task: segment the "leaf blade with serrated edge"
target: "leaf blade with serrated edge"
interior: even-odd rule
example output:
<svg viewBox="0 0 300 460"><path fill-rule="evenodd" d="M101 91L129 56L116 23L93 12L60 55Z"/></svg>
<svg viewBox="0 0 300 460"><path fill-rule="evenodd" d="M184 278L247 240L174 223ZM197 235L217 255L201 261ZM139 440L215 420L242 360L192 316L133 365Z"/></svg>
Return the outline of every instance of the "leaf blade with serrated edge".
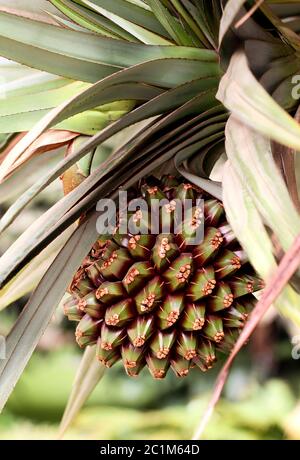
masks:
<svg viewBox="0 0 300 460"><path fill-rule="evenodd" d="M100 197L104 198L111 189L122 185L125 180L132 185L140 178L149 173L162 161L162 152L154 152L154 156L146 156L147 165L144 156L133 160L129 152L126 157L122 152L116 158L123 160L116 169L116 164L110 157L106 171L106 164L101 164L101 171L96 171L75 189L49 210L35 222L19 238L6 252L2 257L0 261L1 284L13 273L17 266L23 263L30 254L45 243L51 231L52 238L62 230L60 218L64 220L66 226L68 218L71 222L92 206ZM204 103L202 107L206 109L214 105L213 91L203 93ZM170 150L167 148L164 154L164 159L167 160L177 153L178 147ZM198 148L197 143L187 146L188 151L194 152ZM130 169L129 165L131 160L133 162ZM113 168L115 172L113 174L110 168ZM220 136L219 132L214 136ZM20 252L20 246L23 250ZM156 153L156 158L154 162L155 154Z"/></svg>
<svg viewBox="0 0 300 460"><path fill-rule="evenodd" d="M108 127L85 143L80 150L71 155L58 164L56 168L47 176L43 178L35 184L15 203L1 220L0 227L2 232L11 222L14 218L34 196L54 179L58 177L69 167L86 153L111 136L120 130L134 123L158 114L166 109L166 103L168 103L168 110L180 103L179 94L182 88L178 87L151 100L148 104L136 109L123 117L118 121ZM183 97L185 92L185 86L189 86L189 96L193 97L191 87L193 86L195 91L201 92L196 80L190 84L182 85ZM111 160L110 168L117 164L117 158ZM19 153L18 145L14 152ZM213 86L214 81L212 77L211 84ZM146 91L142 88L142 94ZM182 98L181 103L186 102ZM203 80L204 85L206 80ZM199 86L201 83L199 79ZM165 100L164 104L161 102ZM174 98L175 94L177 99Z"/></svg>
<svg viewBox="0 0 300 460"><path fill-rule="evenodd" d="M188 56L192 58L199 56L199 50L193 47L157 46L150 46L139 43L133 43L121 40L112 39L94 34L71 30L17 16L2 12L0 7L0 55L13 60L35 68L76 80L93 83L124 68L130 67L146 61L165 58Z"/></svg>
<svg viewBox="0 0 300 460"><path fill-rule="evenodd" d="M181 23L174 17L162 3L161 1L157 0L147 0L147 5L148 3L157 18L164 28L173 39L179 45L189 46L193 46L194 44L192 36L186 32Z"/></svg>
<svg viewBox="0 0 300 460"><path fill-rule="evenodd" d="M121 28L117 26L110 21L100 15L96 14L80 5L74 4L74 2L70 0L51 0L51 3L57 8L66 16L72 20L71 24L76 26L78 23L79 27L85 28L82 30L89 30L111 38L128 40L136 42L137 40L132 36ZM62 20L59 17L58 20Z"/></svg>
<svg viewBox="0 0 300 460"><path fill-rule="evenodd" d="M18 275L9 282L5 287L6 288L0 290L0 311L4 309L11 304L34 290L57 255L67 241L73 230L72 226L68 229L57 238L34 259L18 273Z"/></svg>
<svg viewBox="0 0 300 460"><path fill-rule="evenodd" d="M14 149L14 153L15 159L41 134L49 128L72 116L94 107L117 100L126 99L134 98L134 95L128 96L129 89L125 88L132 88L131 93L134 93L136 89L132 83L128 83L129 86L125 87L122 95L122 86L126 81L141 82L145 93L147 89L146 84L160 85L170 87L175 86L202 76L218 75L218 70L216 62L210 62L204 67L200 68L197 61L193 61L185 60L184 73L178 69L178 65L182 64L182 60L150 61L118 73L101 81L54 109L41 120L24 138ZM0 178L1 180L3 166L0 166ZM117 90L118 87L115 85L119 85L119 94ZM210 59L213 56L209 54Z"/></svg>
<svg viewBox="0 0 300 460"><path fill-rule="evenodd" d="M8 336L6 340L6 359L0 362L0 383L1 387L0 400L0 410L2 410L9 396L25 367L40 338L47 326L60 300L64 294L78 266L90 249L98 235L96 227L96 223L98 216L95 212L87 221L77 228L46 273L39 285L24 308L22 312Z"/></svg>
<svg viewBox="0 0 300 460"><path fill-rule="evenodd" d="M165 37L170 38L166 30L162 26L146 3L140 2L129 2L126 0L114 0L113 2L110 0L94 0L93 4L94 3L110 12L120 16L128 21L132 21L132 18L134 18L136 23L145 28L149 30ZM83 0L75 0L75 2L81 5L85 5Z"/></svg>
<svg viewBox="0 0 300 460"><path fill-rule="evenodd" d="M129 21L115 14L110 12L103 8L96 5L95 2L88 0L82 0L84 4L89 7L93 8L93 10L99 13L121 28L129 33L141 42L150 45L172 45L172 42L150 31L131 21Z"/></svg>

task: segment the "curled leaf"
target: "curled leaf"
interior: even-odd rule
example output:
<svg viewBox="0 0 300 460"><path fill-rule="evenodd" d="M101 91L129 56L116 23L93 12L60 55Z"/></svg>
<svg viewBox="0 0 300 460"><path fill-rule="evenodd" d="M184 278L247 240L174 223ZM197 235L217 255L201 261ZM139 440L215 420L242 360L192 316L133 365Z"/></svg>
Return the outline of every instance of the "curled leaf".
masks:
<svg viewBox="0 0 300 460"><path fill-rule="evenodd" d="M23 165L26 161L30 160L33 156L40 155L68 144L74 139L80 135L75 132L59 130L48 130L48 131L39 136L19 157L18 159L10 161L10 153L17 143L23 138L26 133L22 133L12 140L3 153L3 157L5 157L8 164L7 168L3 169L3 177L2 181L4 181L19 167Z"/></svg>

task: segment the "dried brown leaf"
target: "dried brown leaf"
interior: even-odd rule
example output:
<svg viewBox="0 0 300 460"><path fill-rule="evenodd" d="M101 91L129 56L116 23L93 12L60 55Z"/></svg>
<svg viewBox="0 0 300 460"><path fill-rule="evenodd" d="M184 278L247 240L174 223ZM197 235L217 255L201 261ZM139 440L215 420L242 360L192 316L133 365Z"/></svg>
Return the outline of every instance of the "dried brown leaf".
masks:
<svg viewBox="0 0 300 460"><path fill-rule="evenodd" d="M17 159L10 164L6 171L6 174L1 182L5 181L14 171L34 156L42 154L51 151L68 144L77 137L79 136L79 133L74 132L70 131L58 130L48 130L48 131L39 136ZM1 157L2 160L9 157L10 153L15 146L27 133L21 133L14 138L6 148Z"/></svg>

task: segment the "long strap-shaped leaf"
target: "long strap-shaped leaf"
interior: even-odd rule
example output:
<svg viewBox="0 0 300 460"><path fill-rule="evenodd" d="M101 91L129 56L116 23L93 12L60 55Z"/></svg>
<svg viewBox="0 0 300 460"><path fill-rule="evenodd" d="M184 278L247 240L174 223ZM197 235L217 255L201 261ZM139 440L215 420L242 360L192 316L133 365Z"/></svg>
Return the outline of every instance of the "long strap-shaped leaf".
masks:
<svg viewBox="0 0 300 460"><path fill-rule="evenodd" d="M182 104L188 99L194 96L202 90L216 86L216 81L213 77L206 79L200 79L169 91L157 97L126 115L116 122L108 127L85 143L80 150L76 151L61 162L57 166L51 173L44 177L30 188L24 195L20 197L1 220L0 231L3 231L12 221L15 217L26 205L30 201L47 185L53 180L61 175L64 171L92 149L111 136L122 129L144 119L151 117L167 110L173 109ZM109 170L115 167L120 158L110 158ZM10 161L15 160L12 151ZM19 153L17 145L15 152ZM136 84L132 89L137 90ZM143 87L140 94L144 94ZM9 163L6 167L10 167ZM114 90L116 93L116 86Z"/></svg>
<svg viewBox="0 0 300 460"><path fill-rule="evenodd" d="M147 127L138 133L134 138L124 145L119 148L114 154L119 155L127 154L129 158L134 158L139 155L142 145L144 154L148 154L163 144L169 145L170 141L176 142L176 136L186 132L187 138L189 130L196 120L196 124L208 119L221 112L224 112L224 108L215 99L215 89L204 91L201 92L176 109L150 123ZM180 120L184 120L184 123L180 123Z"/></svg>
<svg viewBox="0 0 300 460"><path fill-rule="evenodd" d="M94 1L86 0L82 0L85 5L91 8L105 17L111 20L115 24L119 26L141 42L150 45L172 45L172 42L150 31L131 21L129 21L119 16L119 14L115 14L108 11L100 6L96 5Z"/></svg>
<svg viewBox="0 0 300 460"><path fill-rule="evenodd" d="M71 226L50 244L43 251L18 273L18 275L11 280L5 287L6 288L0 290L0 311L19 299L33 291L36 287L54 260L58 253L66 243L68 239L71 235L74 229L73 226Z"/></svg>
<svg viewBox="0 0 300 460"><path fill-rule="evenodd" d="M68 118L91 108L119 99L121 100L128 99L128 88L134 86L131 82L139 82L143 85L147 84L169 88L173 87L198 78L219 75L219 71L216 62L209 62L204 66L200 66L198 61L190 60L184 60L185 65L183 70L182 67L183 60L171 59L169 60L153 61L144 63L118 73L99 82L53 110L38 123L24 138L15 148L12 155L16 159L27 149L36 138L46 130ZM133 87L131 96L134 100L134 94L135 88ZM0 178L3 178L3 174L0 166ZM122 86L125 82L130 82L128 86ZM147 87L143 86L146 92ZM139 92L142 98L142 91Z"/></svg>
<svg viewBox="0 0 300 460"><path fill-rule="evenodd" d="M180 18L181 16L185 22L193 32L197 38L197 41L199 41L200 47L211 48L211 43L207 40L205 27L203 23L200 25L197 21L197 17L199 9L190 2L185 1L181 0L170 0L174 8L178 13ZM196 46L196 40L195 43Z"/></svg>
<svg viewBox="0 0 300 460"><path fill-rule="evenodd" d="M236 120L231 116L226 127L226 152L233 166L243 182L247 184L247 188L255 203L257 208L279 240L284 250L288 249L300 231L300 218L290 197L287 188L281 175L275 164L271 150L270 141L248 127Z"/></svg>
<svg viewBox="0 0 300 460"><path fill-rule="evenodd" d="M75 25L74 22L85 29L82 30L89 30L111 38L129 40L127 41L139 42L133 36L107 19L80 5L75 4L73 0L51 0L51 3L73 22L69 23ZM64 21L61 17L57 22ZM69 29L73 27L69 25Z"/></svg>
<svg viewBox="0 0 300 460"><path fill-rule="evenodd" d="M202 148L222 137L223 129L220 133L220 125L213 125L203 129L189 141L180 143L171 149L167 147L157 150L151 154L146 156L145 160L138 163L142 163L142 167L138 168L134 163L130 170L130 166L123 168L123 173L120 169L106 184L106 192L103 183L92 191L65 214L52 228L47 238L43 237L38 246L32 252L44 247L48 239L50 241L62 230L69 225L86 210L90 209L97 201L101 193L107 193L111 188L112 182L122 185L126 179L126 188L134 185L136 181L149 174L161 165L162 160L167 161L171 159L177 152L181 150L183 154L189 157ZM135 174L130 173L135 170L138 170Z"/></svg>
<svg viewBox="0 0 300 460"><path fill-rule="evenodd" d="M205 51L195 48L168 46L150 46L102 37L98 35L71 30L13 15L0 11L0 55L38 69L77 80L95 82L123 68L129 67L145 61L166 58L186 57L197 60ZM214 53L206 51L206 56L212 58Z"/></svg>
<svg viewBox="0 0 300 460"><path fill-rule="evenodd" d="M74 132L87 135L94 135L94 134L120 118L126 113L133 109L137 102L138 101L131 100L123 101L119 100L110 103L98 108L87 110L57 124L55 128L56 131L61 130ZM51 109L31 110L26 108L25 111L2 117L0 117L0 133L15 132L21 132L25 134L32 129L44 117L49 113ZM42 100L43 99L45 92L40 95ZM28 105L31 105L30 98L28 98ZM34 98L38 98L40 96L35 94ZM11 103L8 99L7 104ZM28 150L32 148L31 144Z"/></svg>
<svg viewBox="0 0 300 460"><path fill-rule="evenodd" d="M50 234L52 238L70 223L71 223L84 211L93 205L100 197L104 197L113 188L123 184L126 179L130 186L137 180L153 170L156 166L152 156L146 156L145 158L141 155L134 161L131 168L129 167L130 157L121 157L122 163L111 172L109 168L105 172L105 164L101 165L101 169L88 178L74 190L55 205L34 223L9 249L2 257L0 261L0 278L2 283L12 275L16 269L26 261L28 262L38 248L42 249ZM179 146L170 150L167 147L164 157L167 160L177 153ZM159 162L162 161L161 153L154 152ZM196 150L196 143L192 148L193 152ZM63 219L63 226L60 219ZM211 103L213 106L213 98Z"/></svg>
<svg viewBox="0 0 300 460"><path fill-rule="evenodd" d="M224 10L221 21L219 31L219 44L220 46L226 33L232 24L239 11L246 1L247 0L228 0L224 9Z"/></svg>
<svg viewBox="0 0 300 460"><path fill-rule="evenodd" d="M140 3L143 7L126 0L93 0L94 4L99 6L112 13L118 15L123 18L129 21L135 20L136 23L145 28L160 35L170 38L170 37L164 28L156 18L152 11L148 8L146 4ZM85 4L84 0L75 0L76 3L83 5Z"/></svg>
<svg viewBox="0 0 300 460"><path fill-rule="evenodd" d="M47 88L42 87L42 91L34 94L30 92L28 94L20 95L16 95L13 93L5 99L5 104L1 104L0 111L0 117L10 116L17 114L23 114L27 112L53 108L61 104L65 101L77 95L90 86L89 84L78 82L72 82L57 88Z"/></svg>
<svg viewBox="0 0 300 460"><path fill-rule="evenodd" d="M9 396L26 365L34 349L47 326L58 304L71 280L74 273L89 250L96 239L98 234L96 227L97 214L95 213L75 231L48 270L38 287L29 300L8 336L6 343L6 359L0 362L0 411L3 408Z"/></svg>
<svg viewBox="0 0 300 460"><path fill-rule="evenodd" d="M183 27L181 23L171 14L161 1L157 0L146 0L149 5L159 21L168 33L178 45L191 46L195 44L193 40L192 34L187 32Z"/></svg>
<svg viewBox="0 0 300 460"><path fill-rule="evenodd" d="M61 88L73 82L73 80L67 79L40 71L35 69L29 69L15 62L13 62L2 59L0 62L0 69L1 75L0 90L1 94L5 94L5 98L21 96L28 94L33 94L41 92L44 92Z"/></svg>
<svg viewBox="0 0 300 460"><path fill-rule="evenodd" d="M102 96L101 98L104 103L114 100L118 100L122 99L122 95L126 92L128 97L137 101L143 101L151 99L163 92L158 88L141 84L131 83L127 84L124 84L114 87L114 91L110 88L106 88L106 90L102 91ZM0 180L4 179L12 165L14 163L21 157L25 150L32 146L33 142L26 142L26 138L32 134L28 133L10 152L10 156L5 158L0 166ZM41 121L42 122L51 115L51 111L50 114L46 115ZM67 160L68 163L74 156L70 156ZM38 123L32 131L36 131L36 129L40 123ZM23 151L23 145L28 145L28 147ZM57 108L53 110L57 113ZM115 127L114 123L111 127ZM35 136L37 140L39 136ZM59 167L63 161L57 166ZM74 164L71 161L70 165Z"/></svg>
<svg viewBox="0 0 300 460"><path fill-rule="evenodd" d="M263 219L256 207L255 203L247 189L245 180L241 179L231 163L229 162L225 165L223 177L223 201L227 217L240 243L246 252L252 265L262 278L268 280L276 268L276 261L273 252L273 244L264 225ZM283 315L287 317L295 323L300 325L300 296L295 292L291 286L286 286L284 290L276 302L276 307Z"/></svg>
<svg viewBox="0 0 300 460"><path fill-rule="evenodd" d="M258 82L250 71L245 54L241 51L237 51L233 56L227 71L221 80L218 92L216 97L241 121L264 135L284 145L300 150L300 126L285 110L280 107Z"/></svg>
<svg viewBox="0 0 300 460"><path fill-rule="evenodd" d="M268 5L264 4L260 6L261 11L265 14L269 21L277 28L280 33L285 39L293 48L299 52L300 50L300 37L292 30L282 21L280 19L272 10Z"/></svg>
<svg viewBox="0 0 300 460"><path fill-rule="evenodd" d="M96 346L88 346L85 350L73 384L71 392L63 416L60 427L59 436L61 438L71 424L78 413L96 386L104 375L106 369L104 365L100 364L100 362L96 360Z"/></svg>
<svg viewBox="0 0 300 460"><path fill-rule="evenodd" d="M201 93L169 114L163 117L148 129L144 131L140 137L141 141L136 145L131 142L127 145L121 147L117 152L120 153L125 151L134 159L140 150L141 143L146 146L143 150L143 155L151 153L160 149L166 149L178 146L182 149L182 143L186 140L190 141L193 134L198 132L206 126L222 121L226 122L227 114L218 114L224 109L219 105L215 106L216 102L213 98L213 92L209 90ZM178 126L170 127L180 119L185 119L188 117L192 117Z"/></svg>

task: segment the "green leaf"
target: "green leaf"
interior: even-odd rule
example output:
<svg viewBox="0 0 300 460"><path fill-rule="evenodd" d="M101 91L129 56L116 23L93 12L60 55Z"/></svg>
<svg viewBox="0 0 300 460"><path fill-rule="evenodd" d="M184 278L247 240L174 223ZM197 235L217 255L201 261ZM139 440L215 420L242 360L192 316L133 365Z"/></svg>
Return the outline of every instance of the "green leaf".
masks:
<svg viewBox="0 0 300 460"><path fill-rule="evenodd" d="M59 437L62 437L65 432L72 423L74 419L92 392L104 375L106 369L104 365L100 364L100 362L96 360L96 346L88 346L85 350L73 384L69 398L60 426Z"/></svg>
<svg viewBox="0 0 300 460"><path fill-rule="evenodd" d="M37 181L43 176L51 171L56 164L62 159L62 153L58 151L59 152L53 152L46 162L44 156L39 156L33 157L30 161L25 163L22 168L16 170L13 174L0 184L0 204L6 203L5 208L9 205L21 194L27 190Z"/></svg>
<svg viewBox="0 0 300 460"><path fill-rule="evenodd" d="M284 145L300 150L300 125L283 109L282 109L257 81L251 72L248 66L247 60L243 52L239 51L234 54L231 60L228 70L221 80L218 92L216 97L233 113L235 117L262 134Z"/></svg>
<svg viewBox="0 0 300 460"><path fill-rule="evenodd" d="M214 88L200 93L183 104L173 111L149 124L147 128L139 132L136 137L123 146L114 153L117 155L123 155L125 152L129 159L135 159L137 155L141 155L141 145L143 146L142 151L144 155L148 155L154 151L161 153L172 147L179 145L184 140L189 139L190 135L190 131L193 126L197 130L200 123L205 120L209 119L215 114L219 112L221 105L217 103L214 96L215 94Z"/></svg>
<svg viewBox="0 0 300 460"><path fill-rule="evenodd" d="M78 111L86 110L92 105L104 103L114 98L118 98L118 93L117 89L128 96L129 88L135 92L135 97L138 98L138 91L141 91L141 96L145 97L147 86L143 85L139 88L137 84L133 85L123 85L117 86L116 83L123 80L137 80L143 77L147 77L148 82L157 82L157 69L159 65L160 71L166 67L170 73L173 64L175 68L177 63L174 59L167 63L164 61L158 62L149 62L125 71L109 78L109 81L102 81L82 93L69 102L54 110L47 116L30 132L22 139L11 153L11 157L14 161L22 154L25 149L29 147L34 140L47 129L63 120L73 115ZM166 111L168 106L162 105L158 106L152 105L151 111L144 112L145 108L136 109L133 114L129 114L111 127L112 132L105 132L100 134L100 138L106 135L109 137L119 130L131 124L141 120L160 113ZM200 70L196 62L190 61L186 61L185 71L181 76L180 72L170 74L177 84L181 81L192 80L197 74L202 73L214 75L214 69L204 67ZM211 88L214 84L214 78L210 78L207 83L199 81L195 83L186 84L186 97L188 97L192 87L198 85L209 84ZM31 190L27 194L33 197L47 182L49 178L42 184L36 184L35 191ZM4 177L5 173L4 169L10 165L4 162L0 168L0 176ZM73 157L70 157L64 167L72 166ZM62 165L59 165L56 173L61 174L61 169ZM108 88L111 83L115 83L114 87ZM174 104L174 100L167 103ZM166 94L166 100L170 96ZM105 100L105 96L110 98ZM54 172L53 177L57 174Z"/></svg>
<svg viewBox="0 0 300 460"><path fill-rule="evenodd" d="M1 117L10 116L17 114L25 114L26 112L37 111L45 109L51 109L53 108L90 87L88 84L80 82L73 82L58 88L53 89L47 88L41 92L37 92L21 95L15 95L13 93L5 98L5 104L0 105L0 124L1 122Z"/></svg>
<svg viewBox="0 0 300 460"><path fill-rule="evenodd" d="M96 5L95 2L88 0L82 0L83 3L102 15L121 28L129 33L141 42L150 45L172 45L172 42L163 38L144 28L115 14L110 12L103 8Z"/></svg>
<svg viewBox="0 0 300 460"><path fill-rule="evenodd" d="M63 18L58 15L48 12L49 16L54 19L55 26L56 24L61 25L69 29L83 32L87 32L89 31L85 29L74 22L70 20ZM105 34L102 35L106 36ZM109 36L111 35L106 35Z"/></svg>
<svg viewBox="0 0 300 460"><path fill-rule="evenodd" d="M4 134L0 134L0 158L1 160L1 155L3 155L3 153L12 140L16 137L15 133L2 133Z"/></svg>
<svg viewBox="0 0 300 460"><path fill-rule="evenodd" d="M43 23L1 12L0 15L0 55L23 64L58 75L76 80L90 82L94 82L111 74L122 68L121 64L117 66L109 64L104 64L100 54L101 45L97 41L105 38L81 32L67 29L48 24ZM70 49L73 41L73 51Z"/></svg>
<svg viewBox="0 0 300 460"><path fill-rule="evenodd" d="M19 268L49 241L97 202L99 196L104 197L110 190L115 189L126 181L128 188L139 179L150 172L161 163L162 158L169 159L174 155L181 146L177 146L173 149L167 148L163 155L155 150L152 155L147 154L146 159L140 152L136 159L132 157L131 152L121 151L113 156L75 189L56 204L42 216L29 228L23 234L6 252L0 260L0 280L2 284ZM43 185L34 185L20 200L16 202L7 214L2 220L3 227L9 223L22 208ZM62 170L66 169L66 165L71 157L73 163L83 156L86 150L91 150L105 140L104 131L91 139L76 152L64 160ZM165 102L170 103L170 108L183 103L184 92L185 86L164 94ZM199 110L211 107L214 103L214 90L204 91L202 104L199 103ZM192 145L186 149L194 153L199 146L197 142ZM153 100L149 105L152 110L158 109L157 101ZM49 181L49 177L42 180L44 184ZM131 112L132 120L137 120ZM62 171L55 170L58 176Z"/></svg>
<svg viewBox="0 0 300 460"><path fill-rule="evenodd" d="M108 88L110 86L122 83L128 81L138 81L158 86L169 87L175 86L194 79L206 76L219 75L218 67L216 62L209 61L216 55L205 51L198 56L203 65L199 65L198 61L177 59L163 60L147 62L123 71L116 74L107 79L102 80L52 112L41 124L35 127L34 131L27 136L28 140L40 134L45 130L78 113L110 101L122 98L117 96L116 85L113 90ZM128 99L128 95L124 86L124 96ZM110 100L107 96L107 93L111 94ZM204 63L207 56L209 62ZM146 94L147 86L144 85Z"/></svg>
<svg viewBox="0 0 300 460"><path fill-rule="evenodd" d="M298 101L294 98L293 91L295 86L292 79L294 75L298 75L300 71L300 67L296 73L291 75L282 81L272 93L272 97L276 100L277 103L283 107L288 111L292 111L297 107Z"/></svg>
<svg viewBox="0 0 300 460"><path fill-rule="evenodd" d="M224 158L225 153L224 138L210 145L200 152L201 154L195 156L187 160L186 165L187 170L197 176L217 181L214 177L218 177L218 181L220 182L218 173L223 162L221 158ZM220 115L218 116L226 121L225 115Z"/></svg>
<svg viewBox="0 0 300 460"><path fill-rule="evenodd" d="M81 93L82 90L91 86L80 82L75 82L58 89L49 89L39 93L30 93L19 96L11 96L6 98L6 104L0 107L0 132L4 133L9 132L15 132L28 131L54 108L71 98ZM104 105L69 118L58 124L55 128L69 130L86 134L93 134L117 119L132 109L135 103L134 101L119 101Z"/></svg>
<svg viewBox="0 0 300 460"><path fill-rule="evenodd" d="M67 79L53 75L34 69L23 66L15 62L8 61L5 59L0 59L0 66L1 77L0 86L0 93L5 96L6 99L10 97L25 96L23 95L39 93L50 90L51 91L73 83L73 80Z"/></svg>
<svg viewBox="0 0 300 460"><path fill-rule="evenodd" d="M93 0L94 4L99 6L112 13L119 16L128 21L132 21L134 18L134 22L140 26L166 38L170 38L165 29L161 25L151 10L147 6L144 2L135 3L135 5L132 1L124 0ZM75 2L81 5L85 5L83 0L75 0Z"/></svg>
<svg viewBox="0 0 300 460"><path fill-rule="evenodd" d="M195 29L195 34L198 29L200 32L199 37L203 43L207 48L212 48L210 47L216 48L212 31L210 29L205 16L205 5L200 1L198 5L194 5L190 0L181 0L185 8L189 12L189 16L194 19L193 20L196 25L197 29ZM212 5L209 5L209 10L210 14L213 14ZM179 3L179 1L176 0L176 3ZM192 27L192 24L189 25Z"/></svg>
<svg viewBox="0 0 300 460"><path fill-rule="evenodd" d="M0 311L4 309L11 304L34 290L46 272L53 262L58 253L66 243L74 229L75 228L70 227L35 258L8 283L0 292Z"/></svg>
<svg viewBox="0 0 300 460"><path fill-rule="evenodd" d="M81 6L76 4L70 0L51 0L51 3L54 5L63 13L73 21L78 24L86 29L100 34L111 38L122 39L135 42L137 41L134 37L110 21L95 13Z"/></svg>
<svg viewBox="0 0 300 460"><path fill-rule="evenodd" d="M56 129L69 130L88 135L93 135L119 119L135 107L135 101L118 101L115 103L109 104L105 104L105 106L111 105L111 110L106 110L102 111L101 105L98 109L83 112L67 119L55 126Z"/></svg>
<svg viewBox="0 0 300 460"><path fill-rule="evenodd" d="M281 57L277 57L267 66L268 68L263 74L260 78L259 81L267 91L271 94L275 91L282 82L284 80L289 77L290 81L290 92L292 93L293 84L292 83L292 77L299 74L300 70L300 59L296 58L295 54L290 54L287 56ZM253 44L253 50L255 47Z"/></svg>
<svg viewBox="0 0 300 460"><path fill-rule="evenodd" d="M74 232L49 269L28 302L9 334L6 340L6 359L1 361L0 366L0 384L1 388L0 401L0 410L2 410L17 381L22 373L40 338L44 332L60 300L64 294L76 270L96 239L98 234L96 228L96 223L97 215L94 214Z"/></svg>
<svg viewBox="0 0 300 460"><path fill-rule="evenodd" d="M0 166L0 176L2 180L5 177L7 172L11 165L16 161L20 154L19 152L22 151L22 153L31 145L34 138L37 139L49 126L49 128L53 126L53 119L57 124L63 120L61 106L58 107L54 109L43 118L34 126L33 130L26 134L24 138L11 150L9 157L5 158ZM119 87L115 86L113 91L109 88L101 92L101 102L107 103L115 99L119 101L124 93L131 99L136 100L150 99L162 92L159 89L154 87L137 84L131 84L127 84L119 85ZM67 102L62 105L64 109L69 106ZM92 104L96 103L97 99L94 99ZM79 101L76 97L72 100ZM91 99L87 102L91 105ZM80 111L84 108L83 104ZM49 124L49 117L51 121ZM65 118L70 118L69 116Z"/></svg>
<svg viewBox="0 0 300 460"><path fill-rule="evenodd" d="M18 62L55 74L81 81L94 82L114 73L123 68L129 67L145 61L166 58L179 57L195 59L201 59L204 55L204 50L193 48L166 46L148 46L143 44L133 43L102 37L98 35L71 30L9 14L0 12L0 55ZM216 57L215 53L206 51L205 55L207 59L215 61Z"/></svg>
<svg viewBox="0 0 300 460"><path fill-rule="evenodd" d="M153 12L157 18L164 28L173 39L178 45L189 46L194 46L194 43L191 34L188 34L174 16L170 14L167 8L165 8L160 0L147 0L147 3L151 8Z"/></svg>
<svg viewBox="0 0 300 460"><path fill-rule="evenodd" d="M240 243L245 250L252 265L264 280L268 280L272 275L277 265L273 253L273 247L272 242L264 225L261 214L259 213L255 204L245 185L245 181L239 177L230 161L228 161L224 168L223 177L223 201L227 218L232 228ZM290 286L286 286L284 290L275 303L276 307L282 314L299 326L300 324L300 296Z"/></svg>

